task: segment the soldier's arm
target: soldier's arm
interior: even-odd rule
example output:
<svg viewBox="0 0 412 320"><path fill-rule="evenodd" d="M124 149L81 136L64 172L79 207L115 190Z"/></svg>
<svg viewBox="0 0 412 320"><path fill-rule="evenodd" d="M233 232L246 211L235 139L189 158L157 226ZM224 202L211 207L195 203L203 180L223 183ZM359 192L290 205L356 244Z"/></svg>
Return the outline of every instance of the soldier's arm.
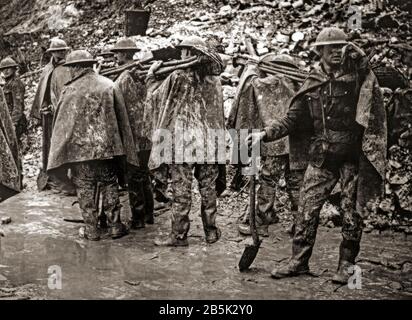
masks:
<svg viewBox="0 0 412 320"><path fill-rule="evenodd" d="M155 61L151 66L148 71L147 76L145 80L146 85L148 89L148 93L150 91L152 91L152 87L154 87L156 82L156 78L155 73L161 66L163 62L161 61Z"/></svg>
<svg viewBox="0 0 412 320"><path fill-rule="evenodd" d="M268 142L280 139L288 135L296 129L300 120L303 119L307 110L305 100L303 95L293 102L288 111L286 115L282 118L273 120L270 126L266 127L264 130L265 134L263 138L263 142Z"/></svg>
<svg viewBox="0 0 412 320"><path fill-rule="evenodd" d="M15 126L22 117L24 112L24 99L25 89L23 83L19 82L16 82L12 89L12 93L14 108L11 116L12 118L13 123Z"/></svg>

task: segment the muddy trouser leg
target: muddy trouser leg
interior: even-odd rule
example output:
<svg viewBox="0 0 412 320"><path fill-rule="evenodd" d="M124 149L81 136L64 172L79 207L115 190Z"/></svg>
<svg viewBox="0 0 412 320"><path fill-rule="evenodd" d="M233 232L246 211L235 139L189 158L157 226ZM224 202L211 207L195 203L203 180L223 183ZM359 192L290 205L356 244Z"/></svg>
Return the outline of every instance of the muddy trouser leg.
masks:
<svg viewBox="0 0 412 320"><path fill-rule="evenodd" d="M143 189L144 207L144 212L145 222L152 224L154 223L154 204L153 187L149 169L148 164L150 156L150 151L146 150L140 152L139 157L140 162L141 160L141 166L139 169L139 174L141 177L143 183L142 185ZM166 175L166 182L167 180L167 173Z"/></svg>
<svg viewBox="0 0 412 320"><path fill-rule="evenodd" d="M275 216L274 208L273 208L276 197L276 187L280 178L285 175L286 166L288 162L288 156L268 156L262 157L262 169L259 178L259 187L257 191L257 225L268 225Z"/></svg>
<svg viewBox="0 0 412 320"><path fill-rule="evenodd" d="M154 216L154 200L152 183L151 178L149 173L148 169L144 171L143 176L143 188L145 204L145 221L150 224L153 224Z"/></svg>
<svg viewBox="0 0 412 320"><path fill-rule="evenodd" d="M217 230L216 224L217 206L216 181L218 177L219 173L218 165L212 164L199 164L197 170L198 168L198 177L199 189L201 196L201 214L204 230L206 235Z"/></svg>
<svg viewBox="0 0 412 320"><path fill-rule="evenodd" d="M191 189L193 177L193 173L192 170L193 166L188 164L174 164L170 166L170 171L172 182L173 193L172 212L171 220L172 224L172 237L183 240L186 239L190 226L189 214L191 207Z"/></svg>
<svg viewBox="0 0 412 320"><path fill-rule="evenodd" d="M72 169L73 181L75 186L77 197L86 228L86 230L92 230L97 228L98 220L98 209L95 203L96 182L95 178L95 174L94 167L87 162L84 162L73 165Z"/></svg>
<svg viewBox="0 0 412 320"><path fill-rule="evenodd" d="M285 174L286 186L287 191L291 204L292 224L291 229L293 235L294 232L299 203L300 188L302 187L303 179L305 170L290 170L288 163Z"/></svg>
<svg viewBox="0 0 412 320"><path fill-rule="evenodd" d="M128 187L129 199L132 215L132 226L137 227L144 227L145 205L145 201L143 185L144 183L143 178L143 174L136 168L130 168L128 172Z"/></svg>
<svg viewBox="0 0 412 320"><path fill-rule="evenodd" d="M350 163L345 163L340 170L342 188L341 197L341 207L343 211L343 218L342 235L343 239L340 245L340 249L339 266L346 263L354 264L360 249L360 242L361 240L363 223L362 218L356 210L356 199L358 175L358 165Z"/></svg>
<svg viewBox="0 0 412 320"><path fill-rule="evenodd" d="M103 209L107 216L110 227L115 228L121 228L122 224L120 215L121 211L121 207L119 195L119 185L117 179L117 173L116 162L109 160L98 161L98 166L99 172L98 181L101 182L102 186L101 188L102 204Z"/></svg>
<svg viewBox="0 0 412 320"><path fill-rule="evenodd" d="M169 171L169 165L165 164L161 164L158 168L154 169L151 173L153 177L154 183L154 197L157 201L162 202L166 202L169 200L167 196L168 177Z"/></svg>
<svg viewBox="0 0 412 320"><path fill-rule="evenodd" d="M242 174L242 165L240 164L235 164L237 165L232 165L231 169L234 171L234 175L230 183L230 189L234 190L235 191L239 191L242 189L244 182L244 177Z"/></svg>
<svg viewBox="0 0 412 320"><path fill-rule="evenodd" d="M296 265L307 266L312 253L315 242L319 219L320 210L332 191L339 178L339 173L331 171L325 168L318 168L309 164L306 170L300 196L298 212L296 219L295 232L292 247L292 260Z"/></svg>

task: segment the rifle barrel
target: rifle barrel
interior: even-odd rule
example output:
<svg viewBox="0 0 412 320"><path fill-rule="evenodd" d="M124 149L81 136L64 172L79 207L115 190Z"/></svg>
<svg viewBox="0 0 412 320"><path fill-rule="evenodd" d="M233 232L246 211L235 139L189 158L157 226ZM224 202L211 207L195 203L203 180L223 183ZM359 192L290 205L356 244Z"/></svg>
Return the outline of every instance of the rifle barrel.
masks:
<svg viewBox="0 0 412 320"><path fill-rule="evenodd" d="M155 73L155 75L161 75L170 73L176 70L180 70L189 68L195 66L199 63L197 57L193 57L196 59L191 58L183 60L180 61L182 62L174 65L159 68ZM136 73L140 76L146 76L148 72L148 70L141 70Z"/></svg>
<svg viewBox="0 0 412 320"><path fill-rule="evenodd" d="M266 73L274 75L275 74L280 74L285 76L291 79L299 82L303 82L304 81L306 77L301 74L292 73L288 71L282 70L278 70L273 68L269 68L264 66L260 66L259 68Z"/></svg>
<svg viewBox="0 0 412 320"><path fill-rule="evenodd" d="M150 68L151 64L144 64L142 63L147 63L151 61L153 59L149 59L142 61L138 61L118 67L113 67L115 68L108 69L102 72L101 75L106 76L108 76L120 73L128 69L131 69L135 67L140 67L140 70L147 72ZM193 62L197 60L197 57L194 56L187 59L181 60L177 60L167 61L162 64L162 67L169 67L183 65Z"/></svg>

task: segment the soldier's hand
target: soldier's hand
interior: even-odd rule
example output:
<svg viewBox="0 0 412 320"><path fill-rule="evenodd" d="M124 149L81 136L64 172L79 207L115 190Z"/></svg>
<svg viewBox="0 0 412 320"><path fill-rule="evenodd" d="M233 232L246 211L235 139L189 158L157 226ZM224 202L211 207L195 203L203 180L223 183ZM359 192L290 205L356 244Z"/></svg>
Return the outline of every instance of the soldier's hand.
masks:
<svg viewBox="0 0 412 320"><path fill-rule="evenodd" d="M151 66L148 71L148 75L152 75L160 68L163 63L163 61L159 60L161 61L155 61Z"/></svg>
<svg viewBox="0 0 412 320"><path fill-rule="evenodd" d="M98 74L100 74L100 72L102 67L102 63L100 60L98 63L93 66L94 71Z"/></svg>
<svg viewBox="0 0 412 320"><path fill-rule="evenodd" d="M366 56L365 52L358 46L357 45L353 43L349 43L343 48L342 53L343 56L348 55L353 59L358 59L358 58Z"/></svg>
<svg viewBox="0 0 412 320"><path fill-rule="evenodd" d="M260 132L258 132L250 134L249 134L245 140L246 145L250 148L251 147L262 141L265 137L266 136L266 132L264 131Z"/></svg>

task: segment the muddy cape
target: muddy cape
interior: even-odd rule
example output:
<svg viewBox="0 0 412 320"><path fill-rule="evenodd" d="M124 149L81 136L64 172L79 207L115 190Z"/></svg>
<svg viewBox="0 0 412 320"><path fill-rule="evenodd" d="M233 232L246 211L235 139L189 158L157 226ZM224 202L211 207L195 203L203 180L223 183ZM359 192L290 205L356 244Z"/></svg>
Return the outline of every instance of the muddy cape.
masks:
<svg viewBox="0 0 412 320"><path fill-rule="evenodd" d="M21 191L20 189L21 169L18 148L18 144L13 124L4 95L3 91L0 87L0 201L1 201Z"/></svg>
<svg viewBox="0 0 412 320"><path fill-rule="evenodd" d="M135 79L132 75L130 71L126 70L119 75L115 82L123 96L129 120L137 150L145 149L147 148L146 144L147 142L143 136L143 121L145 106L146 92L147 92L145 83L139 79Z"/></svg>
<svg viewBox="0 0 412 320"><path fill-rule="evenodd" d="M362 151L359 162L359 171L357 193L357 209L360 214L368 214L365 208L369 202L384 194L384 189L385 171L387 155L387 123L386 112L381 91L376 77L372 71L368 69L364 71L363 82L359 81L359 97L357 105L356 118L356 122L364 128L362 140ZM315 88L324 84L329 80L326 75L318 64L313 71L308 77L302 87L291 102L291 104L301 97L307 92ZM291 148L308 149L310 143L309 139L298 141L290 140ZM340 80L356 81L357 74L352 73L340 75Z"/></svg>
<svg viewBox="0 0 412 320"><path fill-rule="evenodd" d="M36 93L33 102L31 112L31 117L41 120L41 115L40 110L44 103L50 103L56 107L62 91L64 84L70 80L70 73L68 68L62 65L66 62L64 60L57 63L54 62L53 57L50 62L45 66L40 78Z"/></svg>
<svg viewBox="0 0 412 320"><path fill-rule="evenodd" d="M152 151L149 163L149 169L155 169L163 163L181 163L179 156L175 156L175 150L182 156L183 144L185 150L204 150L208 150L207 141L209 129L219 130L224 133L224 123L223 92L219 77L214 73L218 67L211 65L212 72L205 72L206 68L200 71L195 69L174 71L161 83L152 80L148 82L148 96L144 119L145 135L152 145ZM156 149L165 143L155 134L158 129L167 130L170 134L170 142L171 157L168 162L163 158L158 156ZM217 190L220 194L225 189L225 170L224 165L220 165L220 174L217 184ZM207 163L216 163L218 159L215 153ZM183 162L192 163L199 162L185 158ZM207 151L203 154L211 155Z"/></svg>
<svg viewBox="0 0 412 320"><path fill-rule="evenodd" d="M55 113L48 166L49 172L60 167L73 163L85 161L111 159L126 156L127 163L138 167L137 153L122 94L113 81L97 74L91 69L87 69L82 73L67 83L63 90L62 95Z"/></svg>
<svg viewBox="0 0 412 320"><path fill-rule="evenodd" d="M183 144L188 151L190 148L207 150L208 129L217 129L224 130L223 95L220 81L217 76L206 76L200 83L195 72L178 70L169 75L159 87L152 92L145 117L146 131L153 145L152 150L156 148L157 144L161 143L154 134L156 130L161 129L168 130L171 134L172 142L173 158L170 163L179 162L175 155L175 151L181 152ZM150 169L156 169L161 163L165 163L154 154L150 158ZM186 137L201 138L194 141L182 141L184 133L189 135ZM198 162L189 160L183 162ZM177 135L180 131L183 135Z"/></svg>
<svg viewBox="0 0 412 320"><path fill-rule="evenodd" d="M236 93L232 107L228 118L227 125L227 129L262 129L270 124L272 120L286 115L290 101L293 97L297 90L297 86L294 82L282 75L269 75L265 77L259 77L257 67L253 65L248 65L248 68L242 77L240 85ZM261 154L267 156L277 156L289 154L289 138L285 137L274 142L266 143L261 145Z"/></svg>

